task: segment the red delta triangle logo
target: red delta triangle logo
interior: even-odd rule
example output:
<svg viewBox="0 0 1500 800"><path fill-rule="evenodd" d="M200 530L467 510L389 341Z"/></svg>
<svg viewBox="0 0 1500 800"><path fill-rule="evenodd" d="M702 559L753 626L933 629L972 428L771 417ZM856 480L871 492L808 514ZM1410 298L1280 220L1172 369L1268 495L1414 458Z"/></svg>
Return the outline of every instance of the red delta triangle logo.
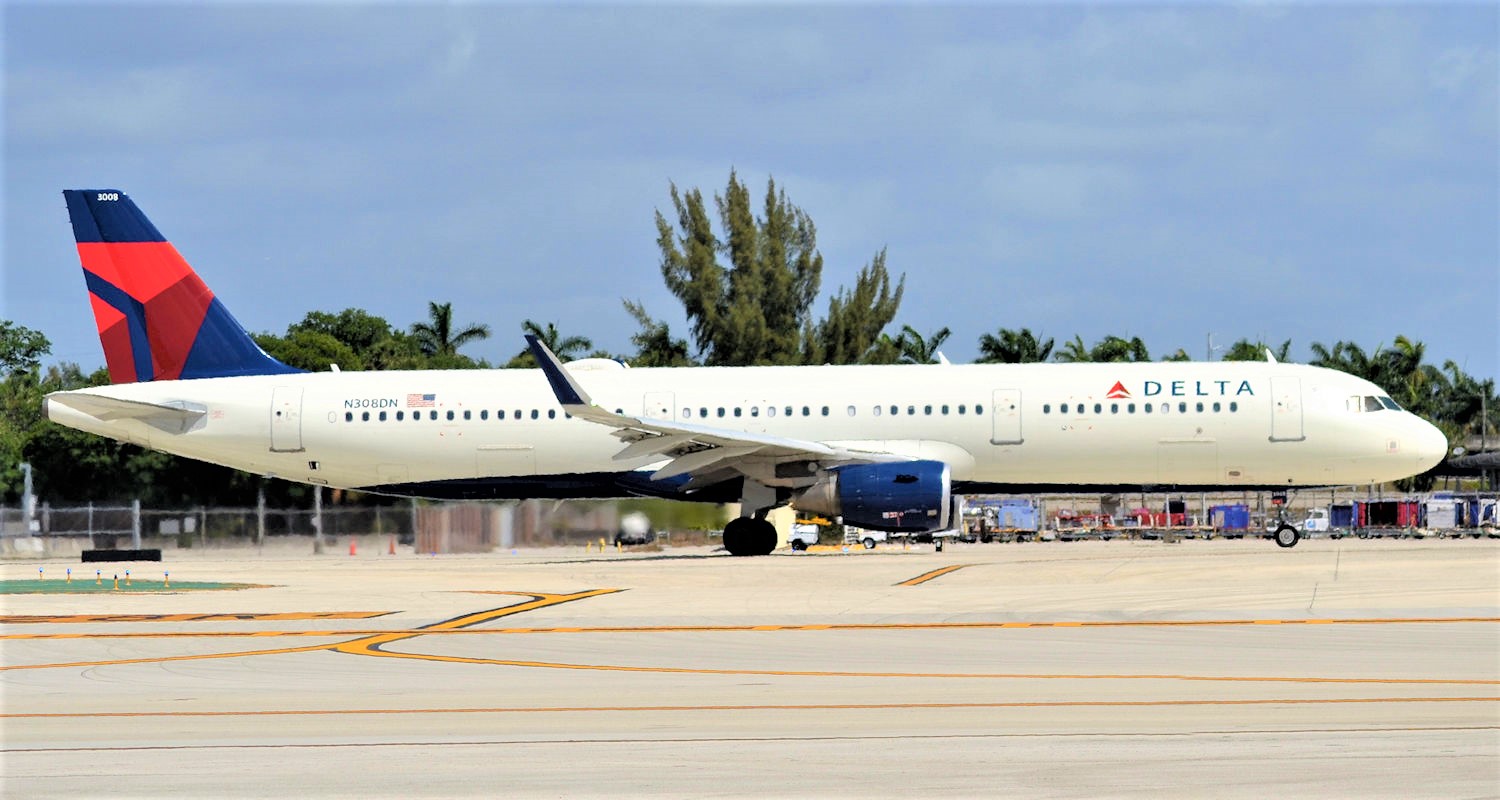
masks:
<svg viewBox="0 0 1500 800"><path fill-rule="evenodd" d="M1113 386L1106 395L1106 399L1126 399L1131 397L1129 392L1120 381L1116 381Z"/></svg>

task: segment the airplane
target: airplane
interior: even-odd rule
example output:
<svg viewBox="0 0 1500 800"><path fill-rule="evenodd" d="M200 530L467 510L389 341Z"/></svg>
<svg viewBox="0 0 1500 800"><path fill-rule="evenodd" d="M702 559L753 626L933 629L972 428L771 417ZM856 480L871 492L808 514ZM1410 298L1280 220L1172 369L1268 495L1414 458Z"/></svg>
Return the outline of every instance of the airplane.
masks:
<svg viewBox="0 0 1500 800"><path fill-rule="evenodd" d="M725 526L722 545L731 555L767 555L778 543L767 513L783 504L869 529L898 533L938 532L950 528L958 496L979 493L1256 490L1388 482L1425 471L1443 459L1448 442L1436 427L1400 408L1379 386L1337 371L1285 362L1216 362L637 368L597 357L563 364L539 339L526 337L540 369L306 372L281 363L262 350L172 245L123 192L113 189L63 191L112 385L50 393L45 414L54 422L121 441L280 479L380 494L446 499L654 497L741 505L740 515ZM1281 547L1295 546L1302 532L1284 520L1273 537Z"/></svg>

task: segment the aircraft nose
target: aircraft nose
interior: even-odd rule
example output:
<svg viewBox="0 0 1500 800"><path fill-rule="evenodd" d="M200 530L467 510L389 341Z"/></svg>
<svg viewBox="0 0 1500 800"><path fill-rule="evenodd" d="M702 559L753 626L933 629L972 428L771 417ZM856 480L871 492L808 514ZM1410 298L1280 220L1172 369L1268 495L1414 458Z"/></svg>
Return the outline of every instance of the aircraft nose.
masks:
<svg viewBox="0 0 1500 800"><path fill-rule="evenodd" d="M1445 459L1448 454L1448 442L1446 437L1438 428L1424 420L1415 419L1417 428L1412 437L1412 447L1410 452L1416 457L1422 471L1430 469Z"/></svg>

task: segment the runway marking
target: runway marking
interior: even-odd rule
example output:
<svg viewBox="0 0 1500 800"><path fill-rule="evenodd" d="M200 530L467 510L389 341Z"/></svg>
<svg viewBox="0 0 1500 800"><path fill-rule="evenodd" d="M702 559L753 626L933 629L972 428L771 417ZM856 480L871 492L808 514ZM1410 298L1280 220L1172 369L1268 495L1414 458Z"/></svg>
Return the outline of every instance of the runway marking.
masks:
<svg viewBox="0 0 1500 800"><path fill-rule="evenodd" d="M902 582L895 584L895 586L915 586L932 580L950 573L969 565L965 564L958 564L936 569Z"/></svg>
<svg viewBox="0 0 1500 800"><path fill-rule="evenodd" d="M1161 627L1218 627L1284 625L1359 625L1500 623L1500 617L1455 617L1451 618L1378 618L1255 620L1154 620L1006 622L863 623L770 624L758 625L722 625L602 626L500 628L434 628L277 630L253 631L175 631L0 634L0 640L171 638L200 638L300 636L372 636L402 634L435 635L502 635L596 633L761 632L823 631L1066 628Z"/></svg>
<svg viewBox="0 0 1500 800"><path fill-rule="evenodd" d="M93 746L0 749L0 753L117 752L207 750L241 750L422 747L433 748L515 745L671 745L701 743L734 743L862 741L885 742L947 740L1075 739L1114 737L1157 739L1209 736L1243 737L1296 734L1323 734L1473 732L1500 730L1497 726L1413 726L1237 729L1209 729L1165 732L1145 731L1095 731L1073 732L875 734L748 736L686 736L647 738L574 738L562 739L516 738L508 739L372 742L303 742L295 743Z"/></svg>
<svg viewBox="0 0 1500 800"><path fill-rule="evenodd" d="M1154 674L941 673L699 668L566 663L440 655L385 650L387 644L431 634L454 634L500 618L541 608L621 591L617 589L597 589L565 594L521 592L498 592L531 598L521 603L466 614L418 628L362 633L349 631L253 632L231 635L277 635L360 636L360 638L336 643L247 651L80 662L0 666L0 671L57 668L78 668L232 658L324 651L368 656L440 662L551 669L677 674L795 677L965 679L992 680L1163 680L1178 681L1411 685L1500 685L1500 680L1397 678L1246 676ZM1185 625L1224 624L1257 624L1265 621L1243 620L1210 622L1194 621L1149 623L1141 621L1055 623L884 623L801 626L675 626L671 627L500 629L493 632L605 632L683 630L694 631L770 631L795 630L975 628L1123 626L1150 624ZM1426 618L1418 619L1284 621L1321 623L1497 622L1500 618ZM67 638L114 638L113 634L58 634ZM20 634L3 638L37 638L50 635ZM193 636L193 632L155 634L159 636Z"/></svg>
<svg viewBox="0 0 1500 800"><path fill-rule="evenodd" d="M351 611L347 612L293 612L271 613L123 614L35 615L18 615L0 616L0 625L19 624L107 623L126 622L191 622L214 621L283 621L337 619L365 619L383 616L393 613L388 611Z"/></svg>
<svg viewBox="0 0 1500 800"><path fill-rule="evenodd" d="M0 671L59 668L85 668L122 665L233 658L333 650L361 654L375 654L363 652L360 647L371 647L388 642L421 635L428 630L442 630L452 627L471 625L512 614L586 598L621 591L616 589L600 589L564 595L542 593L512 592L506 593L533 598L529 601L496 609L467 614L397 635L385 634L332 645L316 645L260 650L96 661L47 664L0 665ZM350 635L346 631L334 635L343 636ZM348 646L356 649L341 649Z"/></svg>
<svg viewBox="0 0 1500 800"><path fill-rule="evenodd" d="M1429 703L1500 702L1500 697L1447 697L1306 698L1138 700L1013 701L975 702L891 703L731 704L620 706L580 706L437 708L227 710L197 711L139 711L48 713L2 713L0 719L178 718L211 717L310 716L445 714L489 714L641 712L855 710L940 710L961 709L1228 706Z"/></svg>

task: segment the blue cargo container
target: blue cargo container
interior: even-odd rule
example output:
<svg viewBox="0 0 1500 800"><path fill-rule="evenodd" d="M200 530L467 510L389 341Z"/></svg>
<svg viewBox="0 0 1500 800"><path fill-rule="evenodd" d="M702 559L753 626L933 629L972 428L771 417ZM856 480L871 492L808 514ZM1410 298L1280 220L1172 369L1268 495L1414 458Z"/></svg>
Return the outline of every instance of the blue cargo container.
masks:
<svg viewBox="0 0 1500 800"><path fill-rule="evenodd" d="M1334 504L1329 507L1330 528L1355 528L1355 507L1353 503L1348 504Z"/></svg>
<svg viewBox="0 0 1500 800"><path fill-rule="evenodd" d="M1213 506L1210 509L1211 526L1217 530L1247 530L1250 525L1250 510L1248 506L1240 504Z"/></svg>

